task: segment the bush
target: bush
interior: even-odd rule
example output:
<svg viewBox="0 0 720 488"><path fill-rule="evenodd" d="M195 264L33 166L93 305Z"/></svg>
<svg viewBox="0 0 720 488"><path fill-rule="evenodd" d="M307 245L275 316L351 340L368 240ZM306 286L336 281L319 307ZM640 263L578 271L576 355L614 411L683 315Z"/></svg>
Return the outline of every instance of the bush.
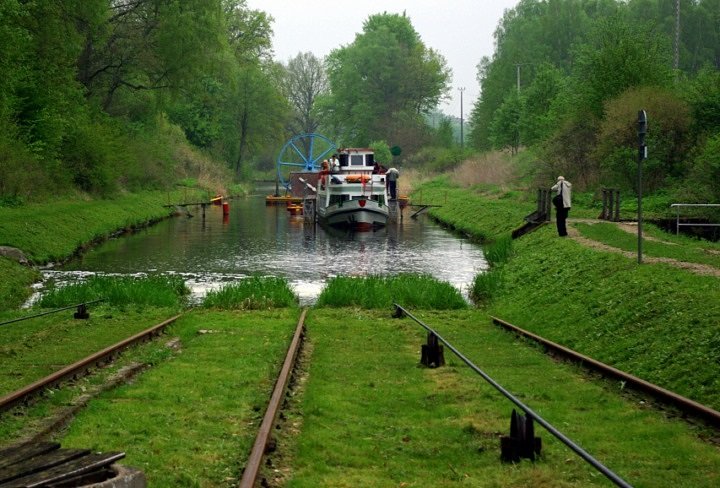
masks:
<svg viewBox="0 0 720 488"><path fill-rule="evenodd" d="M634 188L637 174L637 124L638 112L641 108L647 111L649 122L647 141L649 156L643 167L643 179L646 190L651 192L661 187L670 178L684 177L686 169L684 161L690 148L690 111L686 103L676 97L668 90L652 87L641 87L630 89L605 104L605 114L600 126L598 142L593 155L603 169L603 180L614 185L620 184L626 188Z"/></svg>

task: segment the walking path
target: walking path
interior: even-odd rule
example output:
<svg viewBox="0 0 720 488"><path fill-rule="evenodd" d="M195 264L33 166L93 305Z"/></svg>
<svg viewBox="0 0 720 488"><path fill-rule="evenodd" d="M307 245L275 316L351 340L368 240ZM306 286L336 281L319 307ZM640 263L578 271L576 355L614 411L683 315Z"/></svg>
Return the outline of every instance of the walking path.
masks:
<svg viewBox="0 0 720 488"><path fill-rule="evenodd" d="M626 257L635 259L638 253L620 249L588 238L581 235L577 229L571 224L576 223L586 223L590 224L599 223L611 223L607 221L591 219L568 219L568 233L570 238L588 247L608 252L612 252L621 254ZM720 277L720 269L706 264L687 262L665 257L655 257L644 255L643 262L652 263L664 263L699 274ZM619 228L630 233L637 234L637 224L633 223L616 223ZM659 242L670 245L679 245L648 236L644 236L644 239ZM715 252L711 250L708 252Z"/></svg>

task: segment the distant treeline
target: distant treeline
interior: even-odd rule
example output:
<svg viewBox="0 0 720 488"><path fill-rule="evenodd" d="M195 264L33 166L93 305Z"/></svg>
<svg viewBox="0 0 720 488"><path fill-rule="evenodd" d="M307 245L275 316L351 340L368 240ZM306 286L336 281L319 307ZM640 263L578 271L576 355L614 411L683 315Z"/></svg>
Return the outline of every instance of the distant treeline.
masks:
<svg viewBox="0 0 720 488"><path fill-rule="evenodd" d="M544 0L521 0L516 7L506 12L495 32L496 50L492 58L483 58L478 65L482 93L472 110L470 138L475 149L505 148L514 151L529 147L539 175L545 179L562 173L589 189L605 185L634 190L637 159L636 125L638 109L646 109L649 119L649 157L645 164L645 190L671 190L676 196L699 201L720 201L720 0L679 1L679 44L675 44L677 13L675 0Z"/></svg>

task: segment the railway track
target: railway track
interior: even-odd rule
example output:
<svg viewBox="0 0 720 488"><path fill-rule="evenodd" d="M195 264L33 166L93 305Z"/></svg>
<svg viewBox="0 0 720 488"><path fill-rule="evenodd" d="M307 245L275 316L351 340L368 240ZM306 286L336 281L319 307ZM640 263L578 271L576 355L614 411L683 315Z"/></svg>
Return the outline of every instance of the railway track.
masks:
<svg viewBox="0 0 720 488"><path fill-rule="evenodd" d="M555 354L579 363L588 368L601 374L621 380L627 385L644 392L665 403L673 405L682 412L704 420L715 427L720 427L720 412L666 389L608 365L532 333L496 317L491 317L493 322L507 330L540 344Z"/></svg>
<svg viewBox="0 0 720 488"><path fill-rule="evenodd" d="M4 411L17 405L27 403L34 397L40 394L46 389L73 378L81 376L88 370L94 367L109 363L123 350L131 346L149 339L160 334L166 327L177 320L181 315L177 315L160 323L78 361L24 387L0 398L0 412Z"/></svg>
<svg viewBox="0 0 720 488"><path fill-rule="evenodd" d="M304 339L305 329L304 323L307 311L306 307L302 312L289 347L282 367L277 379L267 408L248 459L240 484L240 488L251 488L255 486L259 476L263 458L267 450L268 445L271 439L271 433L282 404L283 399L298 358L300 349Z"/></svg>

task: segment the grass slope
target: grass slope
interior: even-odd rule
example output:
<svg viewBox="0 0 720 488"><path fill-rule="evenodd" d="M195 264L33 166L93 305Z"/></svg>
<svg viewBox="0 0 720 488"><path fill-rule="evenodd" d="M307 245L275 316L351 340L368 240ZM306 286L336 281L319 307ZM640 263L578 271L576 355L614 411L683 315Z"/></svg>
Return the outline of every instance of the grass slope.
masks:
<svg viewBox="0 0 720 488"><path fill-rule="evenodd" d="M77 200L62 200L49 203L33 204L17 207L0 207L0 244L15 247L24 251L28 258L38 264L64 259L94 240L105 238L117 230L140 225L150 220L167 217L170 211L162 205L177 201L180 195L177 191L172 194L162 192L147 192L125 195L116 199L87 201Z"/></svg>

